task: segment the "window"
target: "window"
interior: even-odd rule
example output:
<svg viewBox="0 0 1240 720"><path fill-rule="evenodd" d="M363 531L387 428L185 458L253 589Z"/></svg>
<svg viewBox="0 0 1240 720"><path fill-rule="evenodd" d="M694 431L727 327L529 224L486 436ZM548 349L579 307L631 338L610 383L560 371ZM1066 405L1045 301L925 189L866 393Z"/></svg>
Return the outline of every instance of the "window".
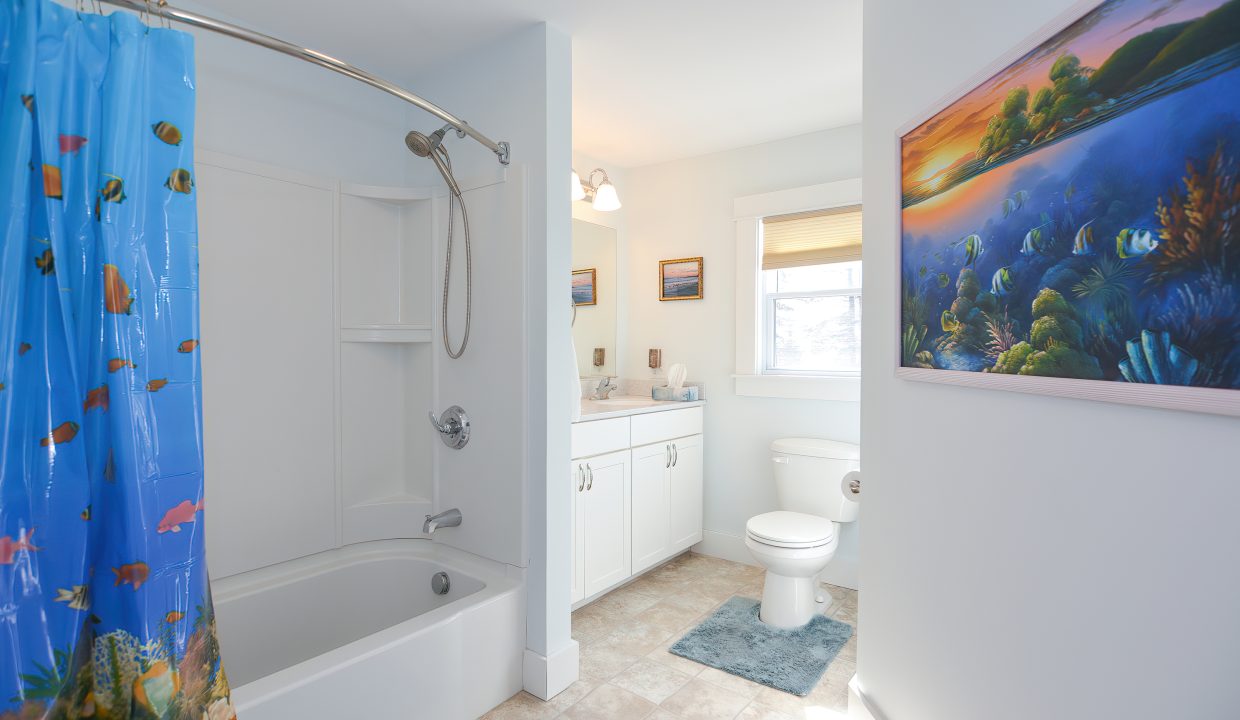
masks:
<svg viewBox="0 0 1240 720"><path fill-rule="evenodd" d="M762 219L761 312L762 371L773 374L834 374L857 373L860 369L861 311L861 210L857 205L842 208L768 217Z"/></svg>
<svg viewBox="0 0 1240 720"><path fill-rule="evenodd" d="M862 183L858 177L814 185L796 187L735 198L733 205L736 239L735 290L736 316L734 392L746 396L858 402L860 398L861 242Z"/></svg>
<svg viewBox="0 0 1240 720"><path fill-rule="evenodd" d="M763 270L763 287L764 371L770 373L854 373L860 370L861 312L861 261L847 262Z"/></svg>

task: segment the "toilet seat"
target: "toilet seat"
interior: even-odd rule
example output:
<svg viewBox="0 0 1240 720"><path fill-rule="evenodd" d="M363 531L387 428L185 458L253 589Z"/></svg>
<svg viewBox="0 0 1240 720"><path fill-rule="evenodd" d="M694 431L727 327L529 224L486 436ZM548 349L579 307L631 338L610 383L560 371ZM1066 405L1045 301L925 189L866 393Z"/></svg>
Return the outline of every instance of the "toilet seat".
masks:
<svg viewBox="0 0 1240 720"><path fill-rule="evenodd" d="M755 542L763 545L780 548L798 549L819 547L830 544L834 539L834 523L828 519L809 514L786 511L776 511L753 516L747 523L747 536Z"/></svg>

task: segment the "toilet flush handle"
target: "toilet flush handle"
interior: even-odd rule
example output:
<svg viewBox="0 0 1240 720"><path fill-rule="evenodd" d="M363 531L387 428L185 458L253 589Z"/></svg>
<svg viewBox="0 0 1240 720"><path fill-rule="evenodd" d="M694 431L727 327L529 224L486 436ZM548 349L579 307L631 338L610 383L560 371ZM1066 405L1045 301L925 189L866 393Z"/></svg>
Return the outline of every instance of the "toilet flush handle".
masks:
<svg viewBox="0 0 1240 720"><path fill-rule="evenodd" d="M789 463L789 458L785 456L773 456L772 459L774 463L781 464L785 464Z"/></svg>
<svg viewBox="0 0 1240 720"><path fill-rule="evenodd" d="M861 492L861 472L856 470L846 473L843 479L844 486L848 489L849 493L853 495L859 495Z"/></svg>

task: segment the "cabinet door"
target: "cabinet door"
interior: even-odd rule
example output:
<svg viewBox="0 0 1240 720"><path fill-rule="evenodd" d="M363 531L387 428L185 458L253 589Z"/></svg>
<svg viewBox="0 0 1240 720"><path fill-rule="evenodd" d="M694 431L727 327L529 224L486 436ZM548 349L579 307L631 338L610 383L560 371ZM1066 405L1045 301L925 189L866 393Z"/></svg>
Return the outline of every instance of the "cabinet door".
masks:
<svg viewBox="0 0 1240 720"><path fill-rule="evenodd" d="M637 573L667 557L669 549L669 473L671 453L669 442L661 442L632 449L632 570Z"/></svg>
<svg viewBox="0 0 1240 720"><path fill-rule="evenodd" d="M571 542L571 559L572 577L570 602L575 603L583 599L585 595L583 556L581 550L583 538L579 507L581 496L584 491L585 461L572 461L570 473L572 498L570 505L571 509L570 513L572 533Z"/></svg>
<svg viewBox="0 0 1240 720"><path fill-rule="evenodd" d="M703 495L703 459L702 434L673 440L673 463L670 469L670 551L675 552L702 541Z"/></svg>
<svg viewBox="0 0 1240 720"><path fill-rule="evenodd" d="M586 459L586 488L580 493L577 518L582 534L579 550L583 557L584 596L588 597L628 578L631 573L631 562L630 452L625 451Z"/></svg>

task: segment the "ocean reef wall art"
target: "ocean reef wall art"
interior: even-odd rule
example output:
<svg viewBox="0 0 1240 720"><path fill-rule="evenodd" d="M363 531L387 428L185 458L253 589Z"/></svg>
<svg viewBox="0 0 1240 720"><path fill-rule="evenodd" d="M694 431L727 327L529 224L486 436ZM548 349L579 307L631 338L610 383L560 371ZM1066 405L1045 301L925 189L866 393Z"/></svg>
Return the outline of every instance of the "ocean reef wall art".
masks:
<svg viewBox="0 0 1240 720"><path fill-rule="evenodd" d="M899 359L903 377L1022 390L1055 388L1044 381L1021 386L1030 376L1106 383L1095 395L1132 403L1123 393L1163 399L1152 404L1176 406L1168 390L1221 403L1231 415L1240 404L1240 279L1240 0L1108 0L1063 19L1044 41L901 133L901 299ZM988 375L967 381L961 373Z"/></svg>

